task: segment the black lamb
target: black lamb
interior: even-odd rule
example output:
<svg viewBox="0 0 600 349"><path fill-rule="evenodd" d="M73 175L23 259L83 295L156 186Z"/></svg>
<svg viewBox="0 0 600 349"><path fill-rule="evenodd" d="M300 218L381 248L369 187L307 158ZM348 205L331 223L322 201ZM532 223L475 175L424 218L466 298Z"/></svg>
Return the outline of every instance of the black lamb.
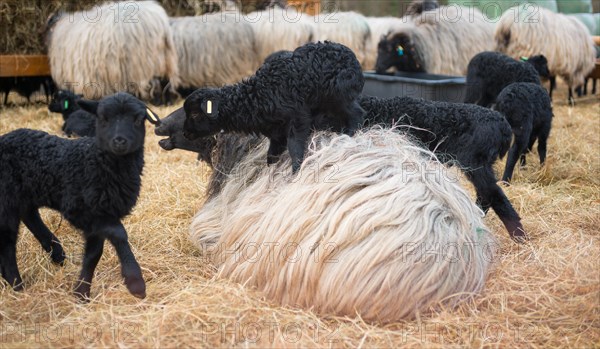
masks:
<svg viewBox="0 0 600 349"><path fill-rule="evenodd" d="M269 164L276 162L287 146L292 160L292 170L297 172L302 162L309 135L315 129L326 128L352 135L362 123L364 112L359 105L357 99L363 88L364 80L360 65L352 51L343 45L331 42L306 44L296 49L291 56L285 54L274 58L261 66L253 76L239 83L216 89L206 88L197 90L186 99L183 108L173 113L185 113L184 136L190 139L208 136L221 131L262 134L271 140L267 159ZM315 120L321 115L329 115L328 120Z"/></svg>
<svg viewBox="0 0 600 349"><path fill-rule="evenodd" d="M48 107L51 112L61 113L64 121L62 128L63 132L69 137L74 135L82 137L87 136L91 137L95 136L96 120L96 116L80 108L77 103L83 96L79 95L67 90L58 90L53 96L53 98Z"/></svg>
<svg viewBox="0 0 600 349"><path fill-rule="evenodd" d="M551 124L553 115L551 101L547 91L542 87L536 84L530 83L513 83L502 90L497 99L495 109L505 116L512 128L513 133L515 137L514 142L508 154L508 158L502 180L510 183L517 160L521 157L521 163L525 165L525 154L532 149L534 142L538 139L538 150L540 162L543 166L546 156L547 141L551 128Z"/></svg>
<svg viewBox="0 0 600 349"><path fill-rule="evenodd" d="M547 66L547 59L543 56L537 56L531 57L525 62L516 60L508 56L498 52L492 52L486 51L475 55L468 64L466 81L467 87L465 102L475 104L486 107L490 107L494 104L499 93L508 85L515 82L529 82L541 85L540 74L549 74Z"/></svg>
<svg viewBox="0 0 600 349"><path fill-rule="evenodd" d="M159 136L165 136L169 137L159 141L159 145L166 150L181 149L198 153L198 159L203 161L209 165L212 169L211 175L207 188L206 196L208 200L220 193L221 189L227 178L237 164L249 153L251 149L259 145L264 138L254 135L243 135L232 133L219 133L213 136L203 137L193 140L186 139L183 135L183 125L185 121L185 115L182 113L178 114L172 114L162 120L160 125L155 128L155 134Z"/></svg>
<svg viewBox="0 0 600 349"><path fill-rule="evenodd" d="M441 162L449 162L456 161L470 181L474 184L477 194L477 203L486 212L491 206L502 221L512 238L517 241L525 240L526 236L518 215L502 190L498 185L492 166L497 159L504 156L509 148L512 135L510 126L501 113L475 105L430 101L408 97L380 98L363 96L359 102L366 113L366 126L380 124L388 126L395 124L414 126L406 130L435 152Z"/></svg>
<svg viewBox="0 0 600 349"><path fill-rule="evenodd" d="M140 267L131 250L126 231L120 220L130 213L139 197L143 164L143 149L145 134L144 119L157 123L159 119L140 101L127 93L119 93L97 101L80 100L78 104L84 109L97 116L97 134L95 138L86 137L72 140L50 135L44 132L26 129L20 129L0 136L0 262L3 278L17 290L22 288L22 282L16 262L16 244L20 220L24 222L55 262L60 263L64 260L64 253L59 241L44 224L38 212L38 208L45 207L57 210L74 226L82 231L86 242L82 270L74 293L83 299L88 299L94 271L103 251L104 242L107 238L115 248L121 264L121 272L129 292L140 298L145 297L145 284Z"/></svg>

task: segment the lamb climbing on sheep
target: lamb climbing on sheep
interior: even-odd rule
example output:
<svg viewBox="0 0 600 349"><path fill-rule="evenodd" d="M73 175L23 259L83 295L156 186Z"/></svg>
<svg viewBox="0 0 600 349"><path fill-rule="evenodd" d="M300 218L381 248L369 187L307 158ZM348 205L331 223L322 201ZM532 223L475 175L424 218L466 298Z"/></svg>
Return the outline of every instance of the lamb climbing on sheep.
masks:
<svg viewBox="0 0 600 349"><path fill-rule="evenodd" d="M408 97L382 98L363 96L360 101L361 107L366 111L365 120L367 125L381 124L388 126L395 124L412 126L406 130L435 153L442 162L456 162L462 169L467 177L474 184L477 194L477 203L485 211L492 207L504 224L510 235L515 241L523 241L527 237L519 216L502 190L498 185L492 166L497 159L504 156L509 149L512 135L510 126L501 113L475 105L424 100Z"/></svg>
<svg viewBox="0 0 600 349"><path fill-rule="evenodd" d="M270 60L261 67L255 75L235 85L229 85L219 89L199 89L187 98L183 107L173 113L185 113L184 136L190 139L208 136L221 131L263 134L270 139L270 146L268 154L268 164L275 163L287 147L293 160L292 169L296 171L302 162L308 138L313 129L330 129L352 135L362 124L364 112L359 105L357 99L364 85L364 80L360 65L352 51L346 47L336 43L326 42L307 44L295 50L291 56L285 55ZM327 114L325 119L320 117Z"/></svg>
<svg viewBox="0 0 600 349"><path fill-rule="evenodd" d="M471 103L486 107L489 107L494 104L498 95L504 88L512 83L519 82L527 82L541 85L540 77L540 73L547 72L547 63L546 59L543 55L531 57L525 62L516 60L508 56L498 52L482 52L473 57L468 66L466 79L467 87L465 103Z"/></svg>
<svg viewBox="0 0 600 349"><path fill-rule="evenodd" d="M503 114L506 118L511 126L514 137L514 143L509 151L505 169L502 180L507 182L511 181L514 168L520 157L521 163L525 164L525 154L531 150L536 140L538 141L538 150L540 162L543 166L546 157L547 141L551 128L551 124L553 115L552 110L551 101L546 90L537 84L531 83L513 83L502 90L498 96L496 104L494 109Z"/></svg>
<svg viewBox="0 0 600 349"><path fill-rule="evenodd" d="M575 17L557 13L539 6L533 6L529 3L518 6L507 9L499 19L496 27L494 36L496 44L496 50L515 58L543 53L547 57L549 70L552 77L550 81L550 99L555 86L555 77L559 76L565 80L569 87L569 103L574 104L572 89L582 85L586 76L594 69L595 55L594 42L585 25Z"/></svg>
<svg viewBox="0 0 600 349"><path fill-rule="evenodd" d="M51 112L60 113L62 114L64 122L61 130L68 136L78 136L82 137L87 136L91 137L95 136L96 120L96 116L80 108L77 102L84 96L74 94L73 92L66 90L60 90L55 93L51 102L48 107Z"/></svg>
<svg viewBox="0 0 600 349"><path fill-rule="evenodd" d="M128 290L136 297L145 298L145 284L140 267L131 250L121 219L130 213L138 198L140 192L145 131L144 119L157 123L159 119L140 101L127 93L119 93L97 101L82 100L77 103L84 109L97 116L97 136L69 140L35 130L21 129L0 136L0 263L3 278L17 290L23 287L16 261L16 244L20 220L24 222L55 262L60 263L64 260L64 252L57 239L44 224L37 209L46 207L59 211L66 220L83 232L85 247L82 270L74 293L86 300L89 296L92 277L103 251L104 241L108 239L115 248L121 264L121 272Z"/></svg>

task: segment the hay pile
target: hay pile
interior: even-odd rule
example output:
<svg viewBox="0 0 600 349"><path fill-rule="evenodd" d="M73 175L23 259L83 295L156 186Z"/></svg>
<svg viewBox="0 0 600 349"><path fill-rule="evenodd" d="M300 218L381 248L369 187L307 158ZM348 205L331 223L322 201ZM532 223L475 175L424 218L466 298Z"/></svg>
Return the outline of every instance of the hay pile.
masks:
<svg viewBox="0 0 600 349"><path fill-rule="evenodd" d="M98 4L106 2L105 0L6 0L0 2L0 54L46 54L43 33L47 20L51 14L58 10L69 12L87 10ZM157 0L164 8L169 16L190 16L218 10L220 1L216 0ZM243 11L248 12L265 5L271 0L244 0L239 2L242 6Z"/></svg>
<svg viewBox="0 0 600 349"><path fill-rule="evenodd" d="M146 165L141 198L133 213L124 222L148 285L148 297L141 301L129 295L119 276L119 263L112 248L106 248L97 270L90 304L78 304L70 293L81 264L82 240L76 231L54 213L43 211L43 218L64 244L69 259L64 268L54 267L30 233L23 227L18 247L18 262L27 289L20 294L0 284L0 342L7 347L305 347L414 347L435 348L458 347L538 347L597 347L600 343L600 276L599 271L600 231L600 165L598 154L600 147L600 104L596 95L579 99L576 108L566 107L566 85L561 84L555 100L555 120L548 147L547 167L541 170L533 152L525 169L516 170L512 186L505 188L531 237L530 244L518 245L510 241L501 223L494 214L486 215L486 224L499 241L498 259L481 296L454 309L443 309L420 315L417 320L379 326L356 319L320 317L311 312L276 306L265 301L260 293L231 282L213 279L214 269L188 240L188 230L191 219L201 205L208 174L206 167L198 165L194 155L180 151L165 152L156 145L159 138L149 132L146 147ZM59 133L61 117L57 114L48 115L44 105L0 109L0 134L19 127L30 127ZM155 108L163 116L176 108ZM503 161L495 167L498 174L503 170Z"/></svg>

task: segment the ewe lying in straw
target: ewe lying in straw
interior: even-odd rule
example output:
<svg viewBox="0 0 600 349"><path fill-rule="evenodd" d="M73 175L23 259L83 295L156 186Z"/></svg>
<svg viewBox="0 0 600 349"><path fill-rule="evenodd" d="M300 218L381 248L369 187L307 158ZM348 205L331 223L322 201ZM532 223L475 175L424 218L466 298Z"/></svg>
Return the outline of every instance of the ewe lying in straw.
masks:
<svg viewBox="0 0 600 349"><path fill-rule="evenodd" d="M374 129L351 137L320 133L314 135L301 168L295 175L289 175L289 159L267 167L264 161L268 141L250 153L231 174L221 193L208 201L198 213L191 226L191 240L218 266L218 276L231 279L263 291L269 299L282 304L314 309L318 313L345 316L359 315L367 321L387 322L409 317L440 304L452 305L482 290L492 258L492 236L483 225L482 214L446 167L435 161L432 153L413 145L402 135L390 130Z"/></svg>

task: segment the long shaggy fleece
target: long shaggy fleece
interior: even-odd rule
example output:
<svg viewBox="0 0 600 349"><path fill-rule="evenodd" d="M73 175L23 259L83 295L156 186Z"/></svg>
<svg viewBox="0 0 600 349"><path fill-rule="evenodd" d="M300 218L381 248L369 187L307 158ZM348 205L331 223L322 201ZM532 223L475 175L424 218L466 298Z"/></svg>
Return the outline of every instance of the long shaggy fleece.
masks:
<svg viewBox="0 0 600 349"><path fill-rule="evenodd" d="M266 10L253 12L242 16L242 20L251 24L255 32L257 43L258 62L263 62L269 55L277 51L285 50L292 51L298 47L313 41L315 36L315 24L311 16L297 12L291 7L285 8L273 7Z"/></svg>
<svg viewBox="0 0 600 349"><path fill-rule="evenodd" d="M263 291L268 299L281 304L312 309L318 313L345 316L360 316L367 321L388 322L412 317L442 304L452 305L481 291L492 259L493 238L483 224L482 214L446 167L435 161L433 154L408 142L405 137L391 130L375 129L352 137L320 133L313 136L302 169L295 175L289 176L289 161L283 161L274 166L264 166L265 141L259 151L254 151L236 168L220 195L207 202L194 219L191 228L191 239L218 267L218 275Z"/></svg>
<svg viewBox="0 0 600 349"><path fill-rule="evenodd" d="M585 77L593 70L596 54L593 41L584 24L574 17L556 13L538 6L527 4L519 7L513 7L507 10L500 18L495 31L496 50L504 53L514 58L542 54L548 59L548 67L552 76L560 76L568 83L569 87L576 87L583 84Z"/></svg>
<svg viewBox="0 0 600 349"><path fill-rule="evenodd" d="M433 74L458 75L466 75L467 66L472 57L479 52L493 50L493 40L494 24L490 21L477 9L454 6L445 6L403 19L408 23L412 22L413 24L392 32L386 36L386 40L391 43L391 50L387 52L378 51L377 70L385 70L392 66L396 66L398 70L405 71L402 67L402 63L394 65L394 58L401 58L406 59L410 57L415 60L419 70ZM404 49L403 57L398 57L397 46L401 45Z"/></svg>
<svg viewBox="0 0 600 349"><path fill-rule="evenodd" d="M180 81L180 87L186 88L212 86L218 87L240 81L245 77L251 76L260 65L256 52L257 48L254 32L251 25L244 21L240 21L238 16L234 14L219 13L202 16L171 18L171 24L175 45L177 50Z"/></svg>
<svg viewBox="0 0 600 349"><path fill-rule="evenodd" d="M335 12L331 13L323 13L313 17L316 24L316 30L315 41L323 41L327 40L340 43L350 48L355 54L363 69L368 69L366 58L367 46L371 35L369 25L366 18L361 14L354 12Z"/></svg>
<svg viewBox="0 0 600 349"><path fill-rule="evenodd" d="M85 11L62 15L49 30L47 41L52 76L59 88L71 90L88 98L97 98L125 90L145 100L160 94L160 79L169 79L174 87L178 82L177 56L167 15L163 8L154 1L131 2L107 3Z"/></svg>

